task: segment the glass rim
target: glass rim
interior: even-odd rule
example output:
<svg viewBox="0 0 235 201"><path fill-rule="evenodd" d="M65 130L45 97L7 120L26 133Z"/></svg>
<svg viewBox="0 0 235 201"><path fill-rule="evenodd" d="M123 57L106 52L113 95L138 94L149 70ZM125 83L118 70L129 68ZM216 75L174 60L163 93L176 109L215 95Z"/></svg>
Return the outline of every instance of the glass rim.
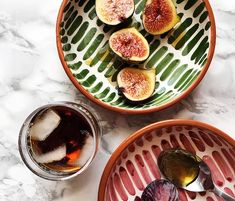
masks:
<svg viewBox="0 0 235 201"><path fill-rule="evenodd" d="M28 169L29 169L36 175L47 180L56 181L62 181L71 179L84 172L91 164L97 152L102 132L102 128L100 124L99 123L100 119L99 117L93 108L88 108L88 105L80 101L79 102L61 101L57 101L55 102L49 103L41 106L37 108L30 113L24 121L19 132L18 141L18 145L19 151L21 158ZM26 145L26 147L22 146L22 140L25 140L25 144L27 145L27 141L28 133L24 137L24 132L28 132L28 129L30 125L32 119L39 113L45 109L48 109L52 107L56 107L57 106L62 106L73 109L83 116L91 128L92 129L93 139L93 150L91 155L85 164L78 170L74 172L65 174L57 175L49 172L42 168L35 160L29 151L29 149ZM44 175L38 172L32 167L34 165L42 171L46 173L48 175ZM26 154L28 156L33 165L30 165L26 158ZM86 110L89 114L89 115L80 109L77 107L81 107ZM26 153L23 152L26 151Z"/></svg>

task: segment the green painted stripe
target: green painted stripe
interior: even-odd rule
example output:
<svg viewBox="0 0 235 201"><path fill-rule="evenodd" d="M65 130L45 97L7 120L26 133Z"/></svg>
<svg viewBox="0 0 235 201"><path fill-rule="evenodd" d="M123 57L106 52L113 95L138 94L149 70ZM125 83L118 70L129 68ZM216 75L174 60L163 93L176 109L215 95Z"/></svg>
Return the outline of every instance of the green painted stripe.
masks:
<svg viewBox="0 0 235 201"><path fill-rule="evenodd" d="M208 22L207 23L205 27L205 29L206 31L209 30L210 26L211 28L211 22L210 21Z"/></svg>
<svg viewBox="0 0 235 201"><path fill-rule="evenodd" d="M96 93L100 90L103 85L103 84L102 80L101 82L99 82L96 86L89 90L90 92L94 94L95 93Z"/></svg>
<svg viewBox="0 0 235 201"><path fill-rule="evenodd" d="M206 58L203 62L201 66L202 67L205 65L208 59Z"/></svg>
<svg viewBox="0 0 235 201"><path fill-rule="evenodd" d="M193 70L194 69L190 69L188 70L184 73L180 79L176 84L174 87L176 89L180 87L185 81L192 72Z"/></svg>
<svg viewBox="0 0 235 201"><path fill-rule="evenodd" d="M99 34L95 40L91 45L84 55L83 59L86 60L93 54L101 43L104 37L104 34Z"/></svg>
<svg viewBox="0 0 235 201"><path fill-rule="evenodd" d="M198 70L194 70L186 80L182 86L181 84L181 87L177 90L180 91L184 91L185 90L187 85L198 72Z"/></svg>
<svg viewBox="0 0 235 201"><path fill-rule="evenodd" d="M60 31L60 35L63 36L65 33L65 29L61 29Z"/></svg>
<svg viewBox="0 0 235 201"><path fill-rule="evenodd" d="M146 65L147 68L150 68L155 67L156 62L167 52L168 48L167 46L164 46L160 48L151 58Z"/></svg>
<svg viewBox="0 0 235 201"><path fill-rule="evenodd" d="M199 45L192 55L191 60L196 60L194 59L198 58L199 53L202 57L201 53L202 54L204 54L206 50L209 46L207 45L208 41L208 36L204 37L204 38Z"/></svg>
<svg viewBox="0 0 235 201"><path fill-rule="evenodd" d="M89 70L85 69L80 72L81 73L75 74L75 76L78 80L83 79L86 77L89 72Z"/></svg>
<svg viewBox="0 0 235 201"><path fill-rule="evenodd" d="M81 24L83 19L82 16L78 16L74 21L69 29L68 29L67 33L70 37L72 35Z"/></svg>
<svg viewBox="0 0 235 201"><path fill-rule="evenodd" d="M164 96L165 92L166 92L166 88L165 87L161 87L157 92L156 91L152 97L150 97L150 101L147 103L145 104L150 105L156 102L156 99L159 99Z"/></svg>
<svg viewBox="0 0 235 201"><path fill-rule="evenodd" d="M136 5L142 0L134 0L135 5Z"/></svg>
<svg viewBox="0 0 235 201"><path fill-rule="evenodd" d="M160 40L156 39L155 41L154 39L154 42L150 44L150 57L154 51L158 48L160 44Z"/></svg>
<svg viewBox="0 0 235 201"><path fill-rule="evenodd" d="M180 26L174 31L173 35L168 38L168 43L171 44L187 29L192 23L192 18L187 18L184 22L183 21L181 25L180 23Z"/></svg>
<svg viewBox="0 0 235 201"><path fill-rule="evenodd" d="M87 88L92 86L96 80L97 79L95 75L91 75L91 76L81 83L84 87L88 87Z"/></svg>
<svg viewBox="0 0 235 201"><path fill-rule="evenodd" d="M111 67L109 67L107 71L106 71L104 76L107 78L111 77L114 73L115 71L115 69L112 65Z"/></svg>
<svg viewBox="0 0 235 201"><path fill-rule="evenodd" d="M106 102L110 102L113 101L114 97L115 99L116 93L114 92L110 94L107 98L102 100L102 101Z"/></svg>
<svg viewBox="0 0 235 201"><path fill-rule="evenodd" d="M113 106L116 106L120 104L123 100L122 96L121 98L120 96L116 101L109 103Z"/></svg>
<svg viewBox="0 0 235 201"><path fill-rule="evenodd" d="M91 62L90 65L91 66L93 66L97 64L104 55L105 53L108 49L109 47L108 42L108 40L98 52Z"/></svg>
<svg viewBox="0 0 235 201"><path fill-rule="evenodd" d="M206 58L207 58L207 54L205 54L200 60L198 64L201 65Z"/></svg>
<svg viewBox="0 0 235 201"><path fill-rule="evenodd" d="M70 64L68 65L70 69L71 68L73 70L77 70L81 67L82 63L80 60L79 62L78 62L74 64Z"/></svg>
<svg viewBox="0 0 235 201"><path fill-rule="evenodd" d="M72 6L66 13L64 19L62 20L67 21L70 16L72 13L74 9L74 6Z"/></svg>
<svg viewBox="0 0 235 201"><path fill-rule="evenodd" d="M84 6L82 5L88 0L79 0L79 5L78 3L79 7L80 7Z"/></svg>
<svg viewBox="0 0 235 201"><path fill-rule="evenodd" d="M73 38L71 42L72 44L76 44L83 36L87 29L89 25L89 22L84 22L81 26L79 30L78 30L76 34Z"/></svg>
<svg viewBox="0 0 235 201"><path fill-rule="evenodd" d="M175 60L171 62L171 63L162 74L160 78L161 81L163 81L167 79L180 63L180 60Z"/></svg>
<svg viewBox="0 0 235 201"><path fill-rule="evenodd" d="M77 15L79 13L77 12L79 11L75 10L68 20L65 25L65 29L68 29Z"/></svg>
<svg viewBox="0 0 235 201"><path fill-rule="evenodd" d="M206 52L209 47L209 43L210 42L206 43L204 47L200 50L199 51L197 56L195 60L195 64L197 64Z"/></svg>
<svg viewBox="0 0 235 201"><path fill-rule="evenodd" d="M86 4L84 8L84 12L87 13L95 4L95 0L89 0L87 4Z"/></svg>
<svg viewBox="0 0 235 201"><path fill-rule="evenodd" d="M160 97L162 98L158 98L155 100L155 104L159 105L160 104L161 104L166 100L173 95L174 95L174 92L170 91L169 91L162 96Z"/></svg>
<svg viewBox="0 0 235 201"><path fill-rule="evenodd" d="M185 1L183 0L177 0L177 2L175 3L179 4Z"/></svg>
<svg viewBox="0 0 235 201"><path fill-rule="evenodd" d="M188 66L189 65L185 64L183 65L177 69L176 70L171 76L169 80L168 81L168 85L173 85L183 73Z"/></svg>
<svg viewBox="0 0 235 201"><path fill-rule="evenodd" d="M71 2L69 2L65 7L63 11L64 13L67 12L67 11L70 7L71 6Z"/></svg>
<svg viewBox="0 0 235 201"><path fill-rule="evenodd" d="M174 54L172 53L168 53L164 58L156 67L156 74L158 74L170 63L174 56Z"/></svg>
<svg viewBox="0 0 235 201"><path fill-rule="evenodd" d="M63 27L64 25L64 21L60 23L60 27Z"/></svg>
<svg viewBox="0 0 235 201"><path fill-rule="evenodd" d="M182 90L182 91L186 91L184 90L188 89L189 85L190 87L192 83L197 79L201 72L200 71L198 72L197 73L185 86Z"/></svg>
<svg viewBox="0 0 235 201"><path fill-rule="evenodd" d="M199 28L199 24L196 24L188 31L187 32L177 44L175 47L176 50L178 50L182 48L185 44L193 35L197 30Z"/></svg>
<svg viewBox="0 0 235 201"><path fill-rule="evenodd" d="M205 3L203 1L195 10L193 14L194 19L195 18L199 16L201 14L205 7Z"/></svg>
<svg viewBox="0 0 235 201"><path fill-rule="evenodd" d="M204 13L200 16L199 21L201 23L203 23L206 19L208 16L208 11L204 11L206 12L202 12Z"/></svg>
<svg viewBox="0 0 235 201"><path fill-rule="evenodd" d="M96 16L96 11L94 7L89 14L90 15L88 15L91 20L93 20L97 15Z"/></svg>
<svg viewBox="0 0 235 201"><path fill-rule="evenodd" d="M93 29L92 27L89 31L78 46L77 51L81 51L86 48L89 43L90 43L94 36L97 31L97 29L93 27Z"/></svg>
<svg viewBox="0 0 235 201"><path fill-rule="evenodd" d="M71 44L67 43L69 44L62 45L64 46L62 47L63 51L66 51L64 52L69 51L71 50Z"/></svg>
<svg viewBox="0 0 235 201"><path fill-rule="evenodd" d="M65 36L61 38L61 41L63 44L68 42L68 38L69 37Z"/></svg>
<svg viewBox="0 0 235 201"><path fill-rule="evenodd" d="M98 19L97 18L97 23L96 21L97 26L99 26L103 25L102 21Z"/></svg>
<svg viewBox="0 0 235 201"><path fill-rule="evenodd" d="M101 99L105 98L110 91L110 87L107 87L104 91L99 94L95 95L95 98Z"/></svg>
<svg viewBox="0 0 235 201"><path fill-rule="evenodd" d="M143 10L145 6L146 2L146 0L142 0L138 6L135 11L136 14L140 14Z"/></svg>
<svg viewBox="0 0 235 201"><path fill-rule="evenodd" d="M184 56L188 55L198 42L200 39L204 34L204 30L201 30L191 41L187 44L182 53L183 57Z"/></svg>
<svg viewBox="0 0 235 201"><path fill-rule="evenodd" d="M98 72L103 72L106 68L110 62L113 58L114 57L113 54L109 53L101 63L98 68Z"/></svg>
<svg viewBox="0 0 235 201"><path fill-rule="evenodd" d="M185 10L189 10L192 6L194 6L195 3L199 1L197 0L188 0L188 1L185 6L184 8Z"/></svg>
<svg viewBox="0 0 235 201"><path fill-rule="evenodd" d="M65 61L69 62L74 60L77 56L75 53L73 53L65 55L64 60L65 58Z"/></svg>

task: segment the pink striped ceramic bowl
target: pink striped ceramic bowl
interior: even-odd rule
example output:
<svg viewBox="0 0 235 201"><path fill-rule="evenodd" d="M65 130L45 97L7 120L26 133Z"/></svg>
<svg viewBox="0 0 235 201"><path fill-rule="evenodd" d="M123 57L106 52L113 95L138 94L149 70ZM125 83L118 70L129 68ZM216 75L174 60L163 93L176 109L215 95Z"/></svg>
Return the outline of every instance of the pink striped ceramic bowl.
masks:
<svg viewBox="0 0 235 201"><path fill-rule="evenodd" d="M189 120L169 120L150 125L136 132L122 143L112 155L103 173L99 188L98 201L139 201L144 188L152 181L156 179L160 179L161 175L157 165L157 157L161 151L171 148L182 148L197 154L200 157L208 164L212 171L214 182L228 193L235 197L235 141L225 133L209 125L200 122ZM210 192L204 193L196 193L179 190L180 198L181 201L186 201L195 200L200 201L204 200L211 201L222 200Z"/></svg>

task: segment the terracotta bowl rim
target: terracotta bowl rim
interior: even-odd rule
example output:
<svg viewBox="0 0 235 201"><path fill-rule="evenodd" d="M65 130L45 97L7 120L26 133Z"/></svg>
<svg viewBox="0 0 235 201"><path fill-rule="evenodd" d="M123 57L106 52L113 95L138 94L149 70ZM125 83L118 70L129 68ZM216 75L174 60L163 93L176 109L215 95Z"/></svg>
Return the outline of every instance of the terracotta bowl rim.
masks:
<svg viewBox="0 0 235 201"><path fill-rule="evenodd" d="M98 105L110 110L121 113L132 114L145 114L147 113L159 111L167 108L174 105L182 99L188 96L199 84L205 75L208 70L212 60L214 54L216 42L216 26L213 11L210 4L208 0L202 0L205 2L206 8L209 14L209 18L211 22L211 29L210 50L209 48L208 58L207 62L200 73L198 77L189 87L189 88L175 98L159 106L155 106L151 108L147 109L136 109L138 110L133 109L129 109L121 108L109 105L100 100L96 98L91 94L81 85L79 83L73 75L64 59L64 55L63 53L62 46L60 38L60 25L62 21L63 13L64 8L69 0L63 0L59 12L57 19L56 28L56 39L58 54L64 69L67 75L72 82L75 87L85 96L90 100Z"/></svg>
<svg viewBox="0 0 235 201"><path fill-rule="evenodd" d="M197 127L202 129L206 129L213 132L215 134L222 137L233 146L235 147L235 139L234 139L224 132L217 128L209 124L198 121L193 120L177 119L173 119L169 120L166 120L154 123L147 126L137 131L131 135L122 143L118 146L118 148L114 151L106 165L106 166L101 177L98 193L98 201L104 201L105 195L105 190L109 176L114 165L116 161L121 154L128 146L139 138L147 133L151 132L153 130L166 127L173 126L190 126Z"/></svg>

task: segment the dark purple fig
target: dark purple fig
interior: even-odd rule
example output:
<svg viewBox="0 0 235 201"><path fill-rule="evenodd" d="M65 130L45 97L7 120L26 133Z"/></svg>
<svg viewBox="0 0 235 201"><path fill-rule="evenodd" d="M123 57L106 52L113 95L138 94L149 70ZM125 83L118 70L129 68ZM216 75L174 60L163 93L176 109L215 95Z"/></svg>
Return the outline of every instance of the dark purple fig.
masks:
<svg viewBox="0 0 235 201"><path fill-rule="evenodd" d="M170 182L166 180L155 180L146 187L141 197L141 201L179 201L179 196L177 188Z"/></svg>
<svg viewBox="0 0 235 201"><path fill-rule="evenodd" d="M134 0L96 0L96 12L99 19L103 22L108 25L117 25L123 22L127 19L131 17L134 12L135 7L134 2Z"/></svg>
<svg viewBox="0 0 235 201"><path fill-rule="evenodd" d="M153 35L157 35L162 34L170 30L179 22L179 18L177 14L175 6L172 1L173 0L147 0L145 8L143 14L143 24L147 32Z"/></svg>

